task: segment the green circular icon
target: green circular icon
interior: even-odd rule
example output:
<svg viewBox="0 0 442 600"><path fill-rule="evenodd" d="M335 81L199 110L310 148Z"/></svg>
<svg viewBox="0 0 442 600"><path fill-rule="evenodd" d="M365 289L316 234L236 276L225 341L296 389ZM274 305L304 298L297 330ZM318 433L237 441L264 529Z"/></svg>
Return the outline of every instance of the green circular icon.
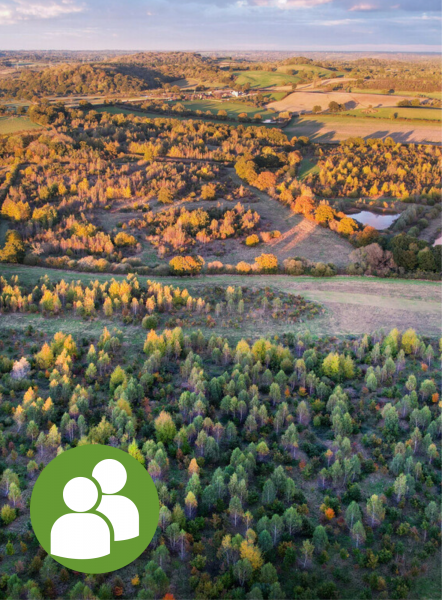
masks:
<svg viewBox="0 0 442 600"><path fill-rule="evenodd" d="M152 539L157 527L159 516L159 502L155 484L146 470L138 461L125 452L112 447L100 445L85 445L62 453L46 466L35 483L31 499L31 520L34 531L41 545L59 563L76 571L93 574L109 572L122 568L137 558L146 548Z"/></svg>

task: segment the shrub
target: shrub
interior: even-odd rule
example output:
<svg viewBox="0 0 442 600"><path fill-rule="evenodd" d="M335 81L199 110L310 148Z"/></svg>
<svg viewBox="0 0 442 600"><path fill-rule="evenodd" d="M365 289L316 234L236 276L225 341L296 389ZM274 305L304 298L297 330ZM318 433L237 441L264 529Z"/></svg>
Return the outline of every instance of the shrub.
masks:
<svg viewBox="0 0 442 600"><path fill-rule="evenodd" d="M255 261L258 266L258 270L263 273L276 273L278 269L278 260L276 256L272 254L261 254L261 256L255 258Z"/></svg>
<svg viewBox="0 0 442 600"><path fill-rule="evenodd" d="M289 275L296 275L294 276L302 275L304 272L304 267L302 261L294 259L287 259L283 262L284 268L284 272Z"/></svg>
<svg viewBox="0 0 442 600"><path fill-rule="evenodd" d="M336 270L332 267L329 265L323 264L325 263L318 262L312 270L311 273L314 277L328 277L335 276L336 274Z"/></svg>
<svg viewBox="0 0 442 600"><path fill-rule="evenodd" d="M16 518L16 510L7 504L6 504L2 507L1 512L1 517L4 524L7 525L14 521Z"/></svg>
<svg viewBox="0 0 442 600"><path fill-rule="evenodd" d="M129 246L133 246L136 245L136 238L133 236L124 232L120 232L115 236L114 241L115 245L119 247Z"/></svg>
<svg viewBox="0 0 442 600"><path fill-rule="evenodd" d="M244 261L240 261L236 266L236 271L239 273L247 274L248 272L249 274L252 269L252 266L248 263Z"/></svg>
<svg viewBox="0 0 442 600"><path fill-rule="evenodd" d="M245 241L246 245L252 247L258 245L260 240L257 234L253 234L249 236L248 236Z"/></svg>
<svg viewBox="0 0 442 600"><path fill-rule="evenodd" d="M214 200L216 197L216 188L215 184L211 183L210 183L203 185L201 189L201 195L202 199L207 200Z"/></svg>
<svg viewBox="0 0 442 600"><path fill-rule="evenodd" d="M183 276L181 275L192 275L200 273L204 264L203 258L199 256L194 257L190 256L176 256L169 262L169 266L172 274Z"/></svg>
<svg viewBox="0 0 442 600"><path fill-rule="evenodd" d="M158 202L165 204L170 204L173 202L174 196L173 192L169 189L165 187L161 188L158 194Z"/></svg>
<svg viewBox="0 0 442 600"><path fill-rule="evenodd" d="M148 315L143 318L142 323L142 327L149 330L156 329L158 326L158 320L156 316L154 315Z"/></svg>

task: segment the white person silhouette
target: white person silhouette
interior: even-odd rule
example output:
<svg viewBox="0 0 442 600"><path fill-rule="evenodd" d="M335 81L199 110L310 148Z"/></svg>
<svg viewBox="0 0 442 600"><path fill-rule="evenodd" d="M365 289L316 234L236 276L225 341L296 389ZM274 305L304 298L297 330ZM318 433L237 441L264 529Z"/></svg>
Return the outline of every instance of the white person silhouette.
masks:
<svg viewBox="0 0 442 600"><path fill-rule="evenodd" d="M51 555L72 559L93 559L102 557L110 554L110 533L108 525L105 520L98 515L85 512L93 508L98 499L98 489L92 480L82 477L77 477L69 481L63 489L63 499L68 508L74 512L62 516L55 522L51 530Z"/></svg>
<svg viewBox="0 0 442 600"><path fill-rule="evenodd" d="M114 541L120 541L131 539L139 536L139 513L135 504L129 498L116 494L125 486L127 479L127 474L123 465L118 461L111 459L106 459L99 462L94 469L92 475L100 485L102 492L102 496L101 501L96 511L101 513L107 517L112 525L114 532Z"/></svg>

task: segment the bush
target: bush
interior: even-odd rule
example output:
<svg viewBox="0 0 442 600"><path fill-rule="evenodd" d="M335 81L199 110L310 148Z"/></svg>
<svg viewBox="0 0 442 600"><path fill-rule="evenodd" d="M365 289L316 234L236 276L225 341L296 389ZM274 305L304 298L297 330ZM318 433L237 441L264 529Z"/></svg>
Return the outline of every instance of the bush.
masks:
<svg viewBox="0 0 442 600"><path fill-rule="evenodd" d="M135 237L131 235L124 232L120 232L115 236L114 241L115 245L119 247L130 246L134 246L137 242Z"/></svg>
<svg viewBox="0 0 442 600"><path fill-rule="evenodd" d="M14 521L16 518L16 510L7 504L6 504L2 507L1 512L1 517L4 524L7 525Z"/></svg>
<svg viewBox="0 0 442 600"><path fill-rule="evenodd" d="M161 188L158 194L158 202L165 204L171 204L173 201L174 197L173 192L169 189L165 187Z"/></svg>
<svg viewBox="0 0 442 600"><path fill-rule="evenodd" d="M171 269L172 274L183 276L186 275L194 275L200 273L204 265L204 261L202 257L198 256L194 257L190 256L177 256L172 259L169 263L170 271Z"/></svg>
<svg viewBox="0 0 442 600"><path fill-rule="evenodd" d="M258 245L260 240L257 234L253 234L249 236L248 236L245 241L246 245L252 247Z"/></svg>
<svg viewBox="0 0 442 600"><path fill-rule="evenodd" d="M251 269L252 271L252 266L248 263L244 261L240 261L236 266L236 271L239 273L245 274L250 273Z"/></svg>
<svg viewBox="0 0 442 600"><path fill-rule="evenodd" d="M143 318L142 323L142 327L145 329L150 329L148 330L156 329L158 326L158 320L156 316L154 315L147 315Z"/></svg>
<svg viewBox="0 0 442 600"><path fill-rule="evenodd" d="M276 256L272 254L263 254L260 256L255 258L255 261L258 266L258 270L263 273L276 273L278 269L278 260Z"/></svg>
<svg viewBox="0 0 442 600"><path fill-rule="evenodd" d="M298 276L303 274L304 272L304 268L303 264L301 260L291 259L287 259L283 262L284 268L284 272L289 275L293 275Z"/></svg>

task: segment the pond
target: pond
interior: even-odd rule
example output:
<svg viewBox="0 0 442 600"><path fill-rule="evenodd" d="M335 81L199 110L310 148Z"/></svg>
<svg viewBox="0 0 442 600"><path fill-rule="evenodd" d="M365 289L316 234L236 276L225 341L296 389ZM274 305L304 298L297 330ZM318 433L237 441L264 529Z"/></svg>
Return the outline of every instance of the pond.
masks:
<svg viewBox="0 0 442 600"><path fill-rule="evenodd" d="M399 215L395 214L378 214L368 211L362 211L355 214L348 215L352 218L364 225L371 226L378 230L382 230L386 229L393 223L398 219Z"/></svg>

